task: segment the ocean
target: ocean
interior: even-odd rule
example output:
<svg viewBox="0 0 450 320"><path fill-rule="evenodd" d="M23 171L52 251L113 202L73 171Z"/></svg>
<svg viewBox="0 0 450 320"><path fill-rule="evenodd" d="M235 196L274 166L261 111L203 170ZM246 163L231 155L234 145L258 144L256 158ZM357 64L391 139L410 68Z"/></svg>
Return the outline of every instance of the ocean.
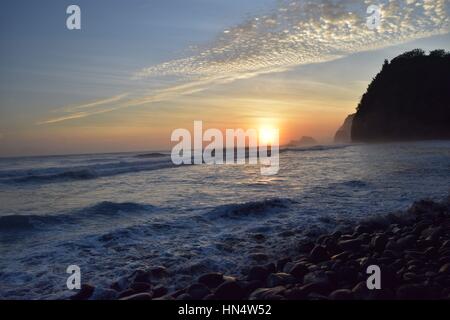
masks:
<svg viewBox="0 0 450 320"><path fill-rule="evenodd" d="M360 220L408 208L413 201L425 198L440 200L448 196L450 189L450 140L376 144L332 145L280 150L280 172L273 176L262 176L258 165L200 165L172 166L169 153L127 153L11 158L0 158L0 299L62 299L73 294L66 286L66 266L79 265L83 281L105 288L121 277L130 275L134 270L159 265L166 267L172 274L169 286L180 287L199 275L211 271L220 271L232 275L253 264L262 263L258 259L283 257L300 241Z"/></svg>

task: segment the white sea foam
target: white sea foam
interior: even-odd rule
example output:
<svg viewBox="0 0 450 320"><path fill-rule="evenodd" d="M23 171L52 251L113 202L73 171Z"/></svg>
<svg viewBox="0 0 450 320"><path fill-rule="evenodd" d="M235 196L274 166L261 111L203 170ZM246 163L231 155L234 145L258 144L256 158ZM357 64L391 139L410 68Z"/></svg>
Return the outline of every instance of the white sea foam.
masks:
<svg viewBox="0 0 450 320"><path fill-rule="evenodd" d="M285 254L301 240L338 227L346 223L407 208L414 200L431 197L438 199L448 195L450 176L450 141L435 142L426 142L366 145L352 145L338 148L328 147L286 151L281 154L279 175L272 177L262 177L256 166L189 166L178 168L142 169L162 165L163 156L144 158L131 154L79 156L15 159L0 159L0 173L2 180L35 174L56 174L82 167L94 168L98 172L117 172L122 169L122 174L104 174L92 179L66 179L45 183L0 183L0 298L59 298L72 294L65 289L67 265L80 265L84 282L90 282L99 287L107 287L114 280L131 274L134 270L152 265L164 265L175 275L170 285L181 286L205 271L222 271L233 275L246 266L258 263L254 258L256 253L263 253L274 259Z"/></svg>

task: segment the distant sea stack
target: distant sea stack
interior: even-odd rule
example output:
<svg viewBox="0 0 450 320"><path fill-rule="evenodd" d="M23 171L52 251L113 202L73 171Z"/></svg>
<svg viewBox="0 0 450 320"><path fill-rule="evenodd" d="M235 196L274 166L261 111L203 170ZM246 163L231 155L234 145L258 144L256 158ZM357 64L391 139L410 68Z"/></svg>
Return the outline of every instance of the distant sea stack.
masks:
<svg viewBox="0 0 450 320"><path fill-rule="evenodd" d="M334 142L337 143L350 143L351 141L351 132L353 119L355 114L352 114L348 115L343 124L337 131L334 138Z"/></svg>
<svg viewBox="0 0 450 320"><path fill-rule="evenodd" d="M439 139L450 139L450 53L443 50L434 50L427 56L423 50L416 49L397 56L390 62L385 60L381 72L377 74L362 97L353 120L351 134L352 141L359 142L416 140Z"/></svg>
<svg viewBox="0 0 450 320"><path fill-rule="evenodd" d="M301 147L308 146L317 145L318 143L315 139L309 136L303 136L298 140L294 140L290 142L287 146L288 147Z"/></svg>

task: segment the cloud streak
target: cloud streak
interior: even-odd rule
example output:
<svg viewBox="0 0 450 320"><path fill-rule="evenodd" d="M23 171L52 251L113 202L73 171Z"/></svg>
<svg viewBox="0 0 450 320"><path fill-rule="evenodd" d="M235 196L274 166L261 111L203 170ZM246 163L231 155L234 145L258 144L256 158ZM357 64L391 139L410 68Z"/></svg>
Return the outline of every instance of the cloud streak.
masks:
<svg viewBox="0 0 450 320"><path fill-rule="evenodd" d="M58 119L48 120L41 123L53 123L97 114L128 107L175 99L181 96L201 92L215 85L228 83L241 79L246 79L268 73L285 71L300 65L328 61L359 52L386 47L425 37L449 32L450 28L448 0L387 0L378 2L382 8L382 19L380 29L370 30L366 25L367 14L366 9L373 1L348 0L344 1L322 0L309 1L293 0L282 0L266 14L251 17L239 24L226 29L212 41L188 56L156 65L140 70L133 75L134 79L140 80L170 77L175 79L172 85L143 94L136 94L133 98L124 100L126 95L121 95L111 98L70 108L74 113ZM99 111L78 112L79 109L96 107L113 102L122 102L120 107Z"/></svg>

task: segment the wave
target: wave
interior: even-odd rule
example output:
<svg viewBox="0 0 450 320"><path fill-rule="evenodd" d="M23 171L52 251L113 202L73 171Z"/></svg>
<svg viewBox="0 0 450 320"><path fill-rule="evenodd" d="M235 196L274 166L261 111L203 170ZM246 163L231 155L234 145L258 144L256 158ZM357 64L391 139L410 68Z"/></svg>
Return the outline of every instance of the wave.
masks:
<svg viewBox="0 0 450 320"><path fill-rule="evenodd" d="M339 183L339 184L346 187L357 188L363 188L368 186L368 183L364 181L360 180L349 180Z"/></svg>
<svg viewBox="0 0 450 320"><path fill-rule="evenodd" d="M243 203L235 204L237 203L223 205L219 206L208 212L206 216L210 219L220 218L231 219L236 219L243 218L251 216L257 216L265 214L271 212L283 210L289 208L295 201L290 199L278 198L273 198L271 199L267 199L260 201L255 201Z"/></svg>
<svg viewBox="0 0 450 320"><path fill-rule="evenodd" d="M0 217L0 231L16 231L34 229L36 226L44 224L54 224L58 219L57 217L49 216L27 215L9 215Z"/></svg>
<svg viewBox="0 0 450 320"><path fill-rule="evenodd" d="M71 170L55 174L41 175L29 175L24 177L16 178L12 179L13 181L18 183L33 182L54 182L68 180L84 180L97 178L99 176L95 172L87 169L82 170L75 170L71 171Z"/></svg>
<svg viewBox="0 0 450 320"><path fill-rule="evenodd" d="M315 151L322 151L347 148L352 145L348 144L344 144L342 145L319 145L304 147L283 147L280 149L280 153L287 152L296 152Z"/></svg>
<svg viewBox="0 0 450 320"><path fill-rule="evenodd" d="M147 204L142 204L131 202L118 203L106 201L104 201L82 210L80 211L91 214L106 215L116 214L120 212L131 212L148 211L154 209L155 207L151 205Z"/></svg>
<svg viewBox="0 0 450 320"><path fill-rule="evenodd" d="M129 173L162 169L175 167L170 158L157 158L152 160L142 161L118 161L107 163L103 163L77 167L60 167L36 169L16 170L11 172L0 174L0 183L8 184L13 183L37 183L41 184L58 182L82 180L87 180Z"/></svg>
<svg viewBox="0 0 450 320"><path fill-rule="evenodd" d="M151 212L157 207L147 204L142 204L131 202L118 203L114 202L104 201L94 205L72 211L72 212L53 215L9 215L0 217L0 231L24 231L37 228L43 228L57 224L66 223L70 224L77 223L86 219L94 219L101 216L103 217L108 216L112 217L121 214L145 212Z"/></svg>
<svg viewBox="0 0 450 320"><path fill-rule="evenodd" d="M139 154L134 157L139 158L154 158L167 157L170 155L161 153L153 152L155 153Z"/></svg>

